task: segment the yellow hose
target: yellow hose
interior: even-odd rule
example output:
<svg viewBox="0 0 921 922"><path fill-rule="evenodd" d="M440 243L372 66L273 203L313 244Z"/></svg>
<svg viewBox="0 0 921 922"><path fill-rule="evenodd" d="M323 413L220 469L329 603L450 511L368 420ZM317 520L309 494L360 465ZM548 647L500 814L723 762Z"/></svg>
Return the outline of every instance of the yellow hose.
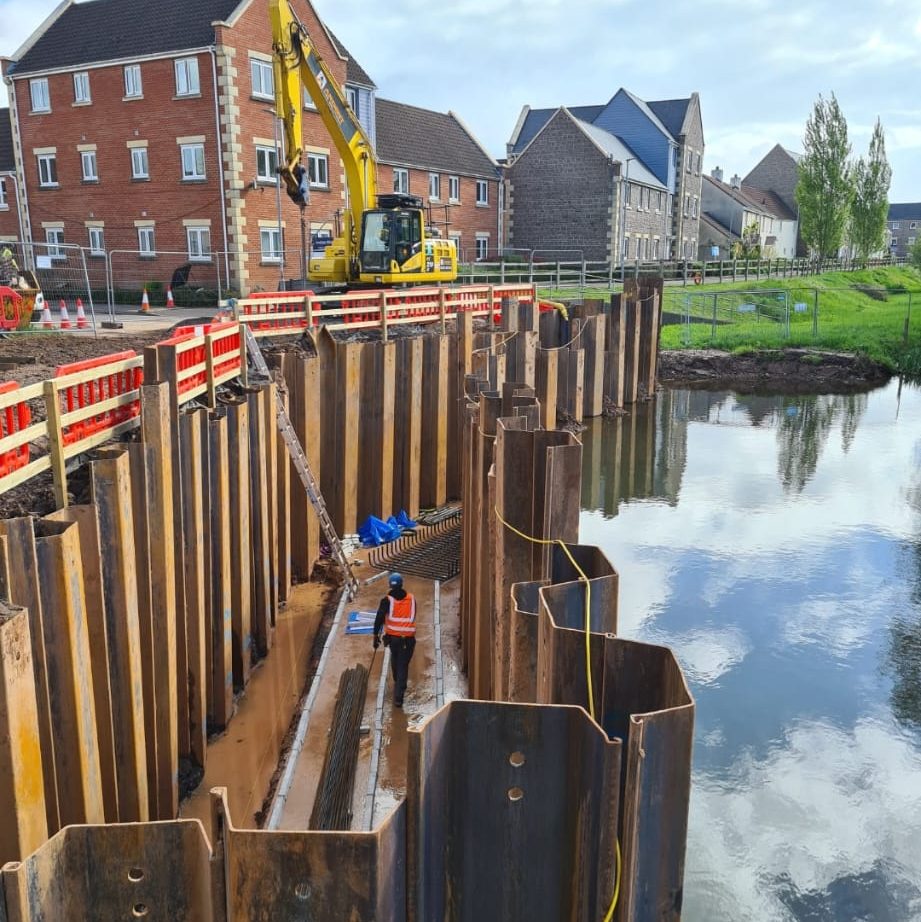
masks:
<svg viewBox="0 0 921 922"><path fill-rule="evenodd" d="M561 547L585 586L585 616L584 620L586 677L588 693L588 708L591 718L597 723L594 704L591 660L590 633L591 590L589 579L574 558L566 543L560 539L546 539L536 538L521 531L506 521L495 505L494 510L500 523L514 534L532 543L542 545L556 545ZM618 902L621 876L621 856L619 840L615 838L616 871L614 893L603 922L611 922Z"/></svg>

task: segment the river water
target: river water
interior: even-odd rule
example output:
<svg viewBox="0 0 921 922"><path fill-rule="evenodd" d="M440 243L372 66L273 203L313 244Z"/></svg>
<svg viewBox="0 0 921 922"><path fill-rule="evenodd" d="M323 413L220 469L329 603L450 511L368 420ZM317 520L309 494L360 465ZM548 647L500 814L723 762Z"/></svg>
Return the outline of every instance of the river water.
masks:
<svg viewBox="0 0 921 922"><path fill-rule="evenodd" d="M921 389L895 382L869 393L839 396L751 396L725 392L670 390L623 421L597 421L585 434L581 540L602 546L621 574L621 635L672 646L686 672L697 702L692 792L683 917L690 922L804 920L903 922L921 919Z"/></svg>

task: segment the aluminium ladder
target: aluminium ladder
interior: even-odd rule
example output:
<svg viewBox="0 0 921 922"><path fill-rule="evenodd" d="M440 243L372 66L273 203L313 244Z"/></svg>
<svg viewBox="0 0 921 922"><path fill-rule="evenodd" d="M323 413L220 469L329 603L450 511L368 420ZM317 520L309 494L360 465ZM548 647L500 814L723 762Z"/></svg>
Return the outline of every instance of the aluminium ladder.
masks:
<svg viewBox="0 0 921 922"><path fill-rule="evenodd" d="M295 432L285 409L282 396L276 388L276 403L275 410L277 426L288 448L291 460L298 473L308 498L314 508L332 555L342 572L348 597L354 598L358 590L358 583L352 571L341 542L330 518L319 485L310 468L307 458ZM241 331L245 338L247 352L259 374L271 382L271 375L261 350L248 325L240 323Z"/></svg>

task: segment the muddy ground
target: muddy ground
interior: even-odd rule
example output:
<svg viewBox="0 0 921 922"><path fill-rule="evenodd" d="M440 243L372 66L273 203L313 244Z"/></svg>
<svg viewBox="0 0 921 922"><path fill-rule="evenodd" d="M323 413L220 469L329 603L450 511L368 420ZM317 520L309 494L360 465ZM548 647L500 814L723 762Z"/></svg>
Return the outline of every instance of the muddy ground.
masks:
<svg viewBox="0 0 921 922"><path fill-rule="evenodd" d="M660 353L659 378L661 383L672 386L713 387L736 389L755 389L786 393L826 393L863 389L881 384L891 377L891 371L861 355L790 348L742 354L736 354L715 350L668 350Z"/></svg>

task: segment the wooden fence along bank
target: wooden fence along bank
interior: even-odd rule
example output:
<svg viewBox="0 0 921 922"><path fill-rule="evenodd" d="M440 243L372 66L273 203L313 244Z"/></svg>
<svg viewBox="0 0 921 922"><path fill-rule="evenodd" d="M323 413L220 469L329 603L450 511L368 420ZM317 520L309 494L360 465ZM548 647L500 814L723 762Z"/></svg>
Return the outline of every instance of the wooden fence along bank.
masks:
<svg viewBox="0 0 921 922"><path fill-rule="evenodd" d="M318 918L345 918L355 904L384 919L405 905L407 918L422 920L431 895L388 883L403 860L415 867L442 804L421 790L448 769L427 756L427 733L467 733L471 722L460 701L450 705L411 740L408 801L379 829L367 834L261 833L234 829L217 794L209 845L196 821L177 821L180 768L207 763L207 734L231 722L234 692L245 687L253 660L271 653L274 622L295 580L307 579L321 551L318 524L293 474L274 420L274 389L283 385L290 416L321 482L337 531L348 535L369 514L410 513L459 497L470 470L467 413L473 379L500 391L506 381L534 390L532 425L555 426L557 415L574 421L631 403L654 389L661 291L630 286L624 296L575 308L567 319L496 290L451 312L442 301L435 320L456 330L386 338L388 342L341 341L310 316L293 320L291 306L239 305L238 320L185 331L138 356L123 354L66 369L48 383L0 392L0 491L50 470L60 509L39 519L21 518L0 522L0 816L0 861L5 861L0 920L55 918L59 912L165 919L285 918L308 902ZM355 863L362 885L322 875L293 894L280 871L293 854ZM279 383L248 386L240 324L249 323L267 349ZM473 666L471 696L511 701L542 700L515 696ZM88 824L144 823L170 820L166 825L60 829ZM274 904L256 884L279 880ZM293 348L307 327L313 348ZM489 317L488 329L474 330L476 317ZM501 306L502 330L492 319Z"/></svg>

